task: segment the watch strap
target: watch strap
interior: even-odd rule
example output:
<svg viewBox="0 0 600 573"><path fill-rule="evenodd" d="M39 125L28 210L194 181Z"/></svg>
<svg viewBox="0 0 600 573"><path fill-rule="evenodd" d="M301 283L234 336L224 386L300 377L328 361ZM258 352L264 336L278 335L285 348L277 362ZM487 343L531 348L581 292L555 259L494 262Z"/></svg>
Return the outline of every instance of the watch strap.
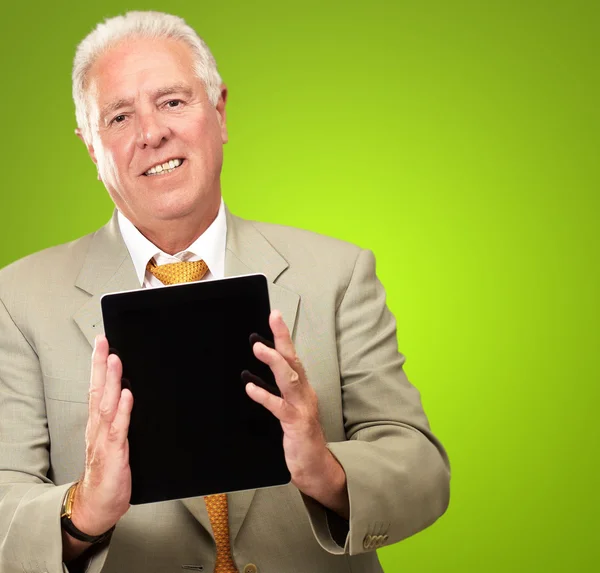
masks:
<svg viewBox="0 0 600 573"><path fill-rule="evenodd" d="M116 526L114 526L104 533L96 536L88 535L77 528L69 517L64 514L61 518L61 523L62 529L72 537L80 541L96 544L100 543L110 538Z"/></svg>
<svg viewBox="0 0 600 573"><path fill-rule="evenodd" d="M107 531L99 535L89 535L83 532L76 527L71 518L74 499L77 490L78 482L75 482L67 491L63 500L61 515L61 526L64 531L77 540L93 544L100 543L110 538L116 526L112 527Z"/></svg>

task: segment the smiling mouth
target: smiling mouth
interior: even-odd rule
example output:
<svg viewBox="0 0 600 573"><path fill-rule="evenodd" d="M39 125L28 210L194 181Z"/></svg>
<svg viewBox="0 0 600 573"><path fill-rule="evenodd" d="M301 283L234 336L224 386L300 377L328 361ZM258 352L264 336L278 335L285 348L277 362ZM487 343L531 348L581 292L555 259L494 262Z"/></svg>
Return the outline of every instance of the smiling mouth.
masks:
<svg viewBox="0 0 600 573"><path fill-rule="evenodd" d="M144 173L143 175L148 176L154 176L167 174L172 172L183 164L184 159L174 159L154 166Z"/></svg>

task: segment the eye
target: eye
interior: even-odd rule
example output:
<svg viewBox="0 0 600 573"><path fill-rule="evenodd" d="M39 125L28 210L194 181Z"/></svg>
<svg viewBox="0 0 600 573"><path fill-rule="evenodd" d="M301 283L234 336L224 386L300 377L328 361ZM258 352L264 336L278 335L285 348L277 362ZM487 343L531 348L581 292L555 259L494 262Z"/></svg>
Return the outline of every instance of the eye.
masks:
<svg viewBox="0 0 600 573"><path fill-rule="evenodd" d="M168 100L170 101L166 102L166 106L170 108L176 108L181 106L182 102L181 100L175 99L173 100Z"/></svg>
<svg viewBox="0 0 600 573"><path fill-rule="evenodd" d="M117 115L114 119L113 117L112 123L122 123L126 118L127 117L123 114L119 114L121 115Z"/></svg>

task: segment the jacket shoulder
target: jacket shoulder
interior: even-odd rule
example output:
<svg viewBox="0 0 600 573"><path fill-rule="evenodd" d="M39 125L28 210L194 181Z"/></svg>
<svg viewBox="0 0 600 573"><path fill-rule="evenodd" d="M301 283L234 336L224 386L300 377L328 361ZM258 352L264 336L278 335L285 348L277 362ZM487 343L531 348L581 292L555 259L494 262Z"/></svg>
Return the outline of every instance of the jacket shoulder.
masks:
<svg viewBox="0 0 600 573"><path fill-rule="evenodd" d="M324 261L342 258L354 260L362 249L353 243L305 229L270 223L252 221L251 222L264 237L286 258L302 256L311 258L315 257Z"/></svg>
<svg viewBox="0 0 600 573"><path fill-rule="evenodd" d="M78 274L94 233L92 233L70 242L47 248L24 257L12 263L0 270L0 296L4 296L8 292L15 292L15 288L20 291L32 289L49 289L53 285L73 284Z"/></svg>
<svg viewBox="0 0 600 573"><path fill-rule="evenodd" d="M317 293L320 299L327 300L326 291L334 294L337 304L350 283L360 255L364 250L352 243L303 229L268 223L252 222L256 229L290 265L279 281L281 285L303 294Z"/></svg>

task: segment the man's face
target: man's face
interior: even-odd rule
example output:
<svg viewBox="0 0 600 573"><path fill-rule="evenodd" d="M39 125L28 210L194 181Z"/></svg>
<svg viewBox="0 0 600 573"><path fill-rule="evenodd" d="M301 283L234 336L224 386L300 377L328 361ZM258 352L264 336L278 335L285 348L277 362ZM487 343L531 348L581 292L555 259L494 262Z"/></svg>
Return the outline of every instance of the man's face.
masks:
<svg viewBox="0 0 600 573"><path fill-rule="evenodd" d="M222 163L222 146L227 140L224 105L225 89L216 107L209 102L203 84L194 72L192 52L187 45L177 40L136 38L123 41L96 60L88 74L88 106L92 135L87 147L98 168L99 174L115 204L139 229L151 231L158 222L188 217L199 218L216 213L220 199L220 174Z"/></svg>

